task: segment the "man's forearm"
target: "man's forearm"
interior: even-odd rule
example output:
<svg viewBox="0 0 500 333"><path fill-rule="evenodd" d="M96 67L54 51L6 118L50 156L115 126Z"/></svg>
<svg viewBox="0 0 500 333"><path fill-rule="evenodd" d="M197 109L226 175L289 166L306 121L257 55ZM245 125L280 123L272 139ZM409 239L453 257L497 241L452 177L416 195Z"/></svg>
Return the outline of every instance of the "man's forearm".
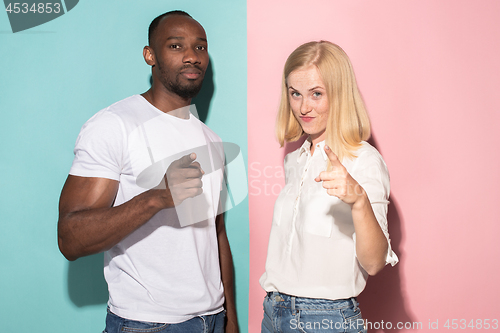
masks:
<svg viewBox="0 0 500 333"><path fill-rule="evenodd" d="M224 288L226 313L227 317L226 332L239 332L236 309L234 294L234 277L232 256L225 229L223 215L221 214L217 216L217 230L221 275L221 277Z"/></svg>

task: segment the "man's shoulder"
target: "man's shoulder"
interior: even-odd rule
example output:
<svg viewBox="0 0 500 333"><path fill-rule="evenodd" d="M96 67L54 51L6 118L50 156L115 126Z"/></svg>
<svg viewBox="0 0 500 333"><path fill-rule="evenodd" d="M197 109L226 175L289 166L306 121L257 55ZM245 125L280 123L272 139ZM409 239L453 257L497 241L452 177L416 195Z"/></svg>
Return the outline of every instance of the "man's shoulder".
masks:
<svg viewBox="0 0 500 333"><path fill-rule="evenodd" d="M138 112L137 111L146 107L144 103L143 98L139 95L133 95L131 96L116 102L100 111L104 113L109 113L117 115L121 117L132 116L136 116Z"/></svg>
<svg viewBox="0 0 500 333"><path fill-rule="evenodd" d="M139 95L134 95L121 100L120 100L105 108L100 110L89 119L84 126L86 125L98 123L111 124L120 124L118 123L126 124L131 122L134 124L144 122L157 115L157 113L151 111L144 99Z"/></svg>

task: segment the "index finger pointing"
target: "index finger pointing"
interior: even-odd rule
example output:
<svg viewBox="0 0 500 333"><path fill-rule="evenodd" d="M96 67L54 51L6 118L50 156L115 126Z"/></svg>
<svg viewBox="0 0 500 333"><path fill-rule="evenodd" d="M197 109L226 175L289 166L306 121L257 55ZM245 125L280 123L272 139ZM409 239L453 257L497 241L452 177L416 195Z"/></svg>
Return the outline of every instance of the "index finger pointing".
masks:
<svg viewBox="0 0 500 333"><path fill-rule="evenodd" d="M342 166L336 154L331 150L329 146L325 145L324 150L328 157L330 161L332 166L335 167Z"/></svg>

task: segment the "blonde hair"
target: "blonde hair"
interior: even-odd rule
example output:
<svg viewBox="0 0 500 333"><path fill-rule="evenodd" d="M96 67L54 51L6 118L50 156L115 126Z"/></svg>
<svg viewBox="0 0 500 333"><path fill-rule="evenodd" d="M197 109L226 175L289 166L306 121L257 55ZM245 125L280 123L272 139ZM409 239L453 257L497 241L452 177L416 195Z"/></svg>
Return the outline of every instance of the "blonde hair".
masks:
<svg viewBox="0 0 500 333"><path fill-rule="evenodd" d="M312 65L316 66L325 86L329 103L328 121L326 128L326 143L338 157L341 162L346 157L351 159L356 156L355 152L361 145L361 141L367 140L370 136L370 121L360 92L358 88L350 60L345 52L337 45L327 41L308 42L300 46L291 53L285 64L283 73L281 98L276 125L276 135L281 147L287 142L297 141L304 133L302 128L294 116L290 107L288 89L286 81L291 72Z"/></svg>

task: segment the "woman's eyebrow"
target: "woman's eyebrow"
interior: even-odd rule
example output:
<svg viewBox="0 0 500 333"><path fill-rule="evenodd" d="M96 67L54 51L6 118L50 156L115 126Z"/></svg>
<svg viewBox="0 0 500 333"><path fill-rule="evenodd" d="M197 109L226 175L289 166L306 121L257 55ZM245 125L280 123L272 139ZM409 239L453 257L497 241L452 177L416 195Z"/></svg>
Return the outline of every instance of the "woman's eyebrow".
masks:
<svg viewBox="0 0 500 333"><path fill-rule="evenodd" d="M317 89L321 89L325 90L325 88L321 86L316 86L308 90L311 91Z"/></svg>

